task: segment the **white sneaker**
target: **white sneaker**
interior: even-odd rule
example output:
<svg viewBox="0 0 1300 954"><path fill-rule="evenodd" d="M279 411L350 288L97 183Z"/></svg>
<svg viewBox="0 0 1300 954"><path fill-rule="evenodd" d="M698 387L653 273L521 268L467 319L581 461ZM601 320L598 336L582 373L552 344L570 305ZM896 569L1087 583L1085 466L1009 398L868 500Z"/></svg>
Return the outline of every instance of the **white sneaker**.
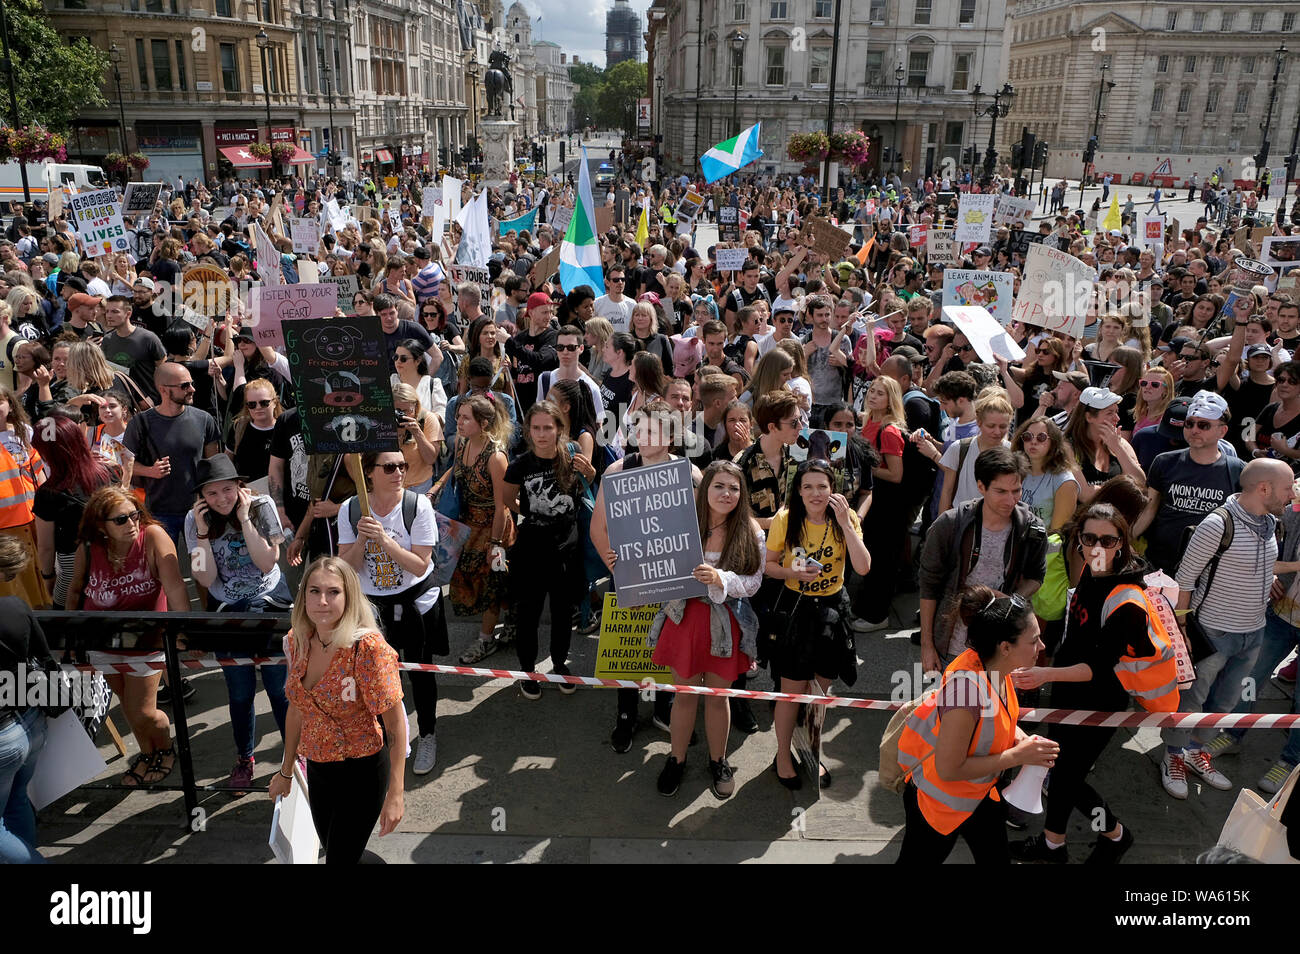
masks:
<svg viewBox="0 0 1300 954"><path fill-rule="evenodd" d="M433 733L419 736L416 745L412 769L415 775L425 775L431 772L436 765L437 747L436 737Z"/></svg>
<svg viewBox="0 0 1300 954"><path fill-rule="evenodd" d="M864 619L855 617L848 624L850 629L856 633L863 633L874 632L888 629L890 625L890 621L888 617L876 623L869 622Z"/></svg>
<svg viewBox="0 0 1300 954"><path fill-rule="evenodd" d="M1186 766L1183 756L1166 751L1165 755L1161 763L1161 781L1166 792L1171 796L1178 799L1186 799L1188 795L1188 788L1186 778Z"/></svg>
<svg viewBox="0 0 1300 954"><path fill-rule="evenodd" d="M458 658L462 665L473 665L495 653L499 647L497 640L493 636L485 639L480 638Z"/></svg>
<svg viewBox="0 0 1300 954"><path fill-rule="evenodd" d="M1278 761L1270 769L1258 782L1257 786L1260 791L1269 795L1275 795L1296 767L1284 761Z"/></svg>
<svg viewBox="0 0 1300 954"><path fill-rule="evenodd" d="M1222 773L1214 768L1210 754L1204 749L1185 752L1185 764L1187 770L1199 776L1212 787L1219 790L1227 791L1233 788L1232 782Z"/></svg>

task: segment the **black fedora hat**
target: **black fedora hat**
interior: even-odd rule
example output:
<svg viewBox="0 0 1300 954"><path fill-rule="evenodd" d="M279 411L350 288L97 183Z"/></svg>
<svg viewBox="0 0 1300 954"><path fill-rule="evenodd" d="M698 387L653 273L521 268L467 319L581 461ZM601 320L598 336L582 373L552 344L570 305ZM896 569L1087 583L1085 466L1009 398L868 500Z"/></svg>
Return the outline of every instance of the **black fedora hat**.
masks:
<svg viewBox="0 0 1300 954"><path fill-rule="evenodd" d="M199 461L196 470L196 490L211 482L226 480L246 481L245 477L237 473L233 461L226 455L222 453Z"/></svg>

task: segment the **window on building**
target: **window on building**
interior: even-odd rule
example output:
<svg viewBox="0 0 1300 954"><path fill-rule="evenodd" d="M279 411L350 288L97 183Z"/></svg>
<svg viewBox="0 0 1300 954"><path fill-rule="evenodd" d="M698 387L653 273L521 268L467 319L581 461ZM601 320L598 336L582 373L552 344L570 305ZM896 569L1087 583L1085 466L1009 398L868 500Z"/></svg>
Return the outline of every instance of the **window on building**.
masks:
<svg viewBox="0 0 1300 954"><path fill-rule="evenodd" d="M1175 150L1180 149L1183 145L1185 127L1181 126L1176 126L1173 135L1173 141L1172 145Z"/></svg>
<svg viewBox="0 0 1300 954"><path fill-rule="evenodd" d="M952 91L964 91L968 90L973 54L969 53L956 53L954 57L954 68L952 86Z"/></svg>
<svg viewBox="0 0 1300 954"><path fill-rule="evenodd" d="M866 54L866 74L865 79L867 86L885 84L883 69L884 52L880 50L869 50Z"/></svg>
<svg viewBox="0 0 1300 954"><path fill-rule="evenodd" d="M1221 31L1232 31L1235 18L1235 11L1226 10L1221 13Z"/></svg>
<svg viewBox="0 0 1300 954"><path fill-rule="evenodd" d="M135 41L136 59L138 71L139 83L138 88L142 90L149 90L148 66L145 54L145 45L142 39L137 38Z"/></svg>
<svg viewBox="0 0 1300 954"><path fill-rule="evenodd" d="M828 86L829 78L830 48L822 46L809 48L809 85L814 86Z"/></svg>
<svg viewBox="0 0 1300 954"><path fill-rule="evenodd" d="M1167 12L1166 21L1166 31L1177 31L1178 12Z"/></svg>
<svg viewBox="0 0 1300 954"><path fill-rule="evenodd" d="M1180 90L1176 111L1179 113L1187 113L1190 105L1190 99L1192 91L1190 87L1185 87Z"/></svg>
<svg viewBox="0 0 1300 954"><path fill-rule="evenodd" d="M86 5L85 0L64 0L63 5L65 9L76 10L82 10L86 9Z"/></svg>
<svg viewBox="0 0 1300 954"><path fill-rule="evenodd" d="M911 87L922 87L927 85L930 56L929 51L909 51L907 85Z"/></svg>
<svg viewBox="0 0 1300 954"><path fill-rule="evenodd" d="M1160 127L1156 126L1149 126L1147 130L1145 146L1152 147L1156 146L1160 132Z"/></svg>
<svg viewBox="0 0 1300 954"><path fill-rule="evenodd" d="M769 19L780 20L788 19L788 5L787 0L770 0L769 5Z"/></svg>
<svg viewBox="0 0 1300 954"><path fill-rule="evenodd" d="M230 0L216 0L215 9L216 15L222 17L231 17L231 5Z"/></svg>
<svg viewBox="0 0 1300 954"><path fill-rule="evenodd" d="M883 24L886 20L887 0L870 0L869 13L869 19L872 24Z"/></svg>
<svg viewBox="0 0 1300 954"><path fill-rule="evenodd" d="M735 21L744 21L748 19L747 14L746 3L737 1L732 5L732 19Z"/></svg>
<svg viewBox="0 0 1300 954"><path fill-rule="evenodd" d="M1159 55L1157 62L1157 73L1167 73L1169 65L1169 55Z"/></svg>
<svg viewBox="0 0 1300 954"><path fill-rule="evenodd" d="M975 22L976 0L961 0L959 12L959 24L972 24Z"/></svg>
<svg viewBox="0 0 1300 954"><path fill-rule="evenodd" d="M1296 18L1296 13L1284 13L1282 20L1282 33L1288 33L1293 32Z"/></svg>
<svg viewBox="0 0 1300 954"><path fill-rule="evenodd" d="M1250 27L1250 32L1262 32L1263 30L1265 13L1261 12L1254 12L1251 14Z"/></svg>
<svg viewBox="0 0 1300 954"><path fill-rule="evenodd" d="M945 143L950 146L960 146L963 142L965 131L965 124L962 122L948 122L946 125Z"/></svg>
<svg viewBox="0 0 1300 954"><path fill-rule="evenodd" d="M1245 74L1253 74L1255 71L1256 60L1254 56L1250 56L1248 57L1243 57L1241 62L1242 72Z"/></svg>
<svg viewBox="0 0 1300 954"><path fill-rule="evenodd" d="M1204 30L1206 15L1204 12L1197 12L1193 14L1193 24L1192 29L1196 32L1200 32Z"/></svg>
<svg viewBox="0 0 1300 954"><path fill-rule="evenodd" d="M1197 59L1196 56L1186 56L1184 59L1184 73L1195 73Z"/></svg>
<svg viewBox="0 0 1300 954"><path fill-rule="evenodd" d="M1215 74L1221 74L1225 72L1226 66L1226 56L1222 55L1216 55L1213 61L1213 65L1212 69Z"/></svg>
<svg viewBox="0 0 1300 954"><path fill-rule="evenodd" d="M222 88L227 93L236 93L240 91L239 72L237 66L237 56L235 44L223 43L220 46L220 55L222 78Z"/></svg>
<svg viewBox="0 0 1300 954"><path fill-rule="evenodd" d="M914 11L914 23L918 25L929 25L931 22L932 6L932 0L915 0Z"/></svg>
<svg viewBox="0 0 1300 954"><path fill-rule="evenodd" d="M1240 88L1237 91L1234 107L1234 112L1239 113L1244 113L1249 109L1250 95L1251 93L1250 88Z"/></svg>
<svg viewBox="0 0 1300 954"><path fill-rule="evenodd" d="M767 86L786 86L785 71L785 49L781 47L766 47L766 74L765 81Z"/></svg>
<svg viewBox="0 0 1300 954"><path fill-rule="evenodd" d="M276 12L276 5L275 0L261 0L261 17L263 22L268 23L278 22L274 19Z"/></svg>
<svg viewBox="0 0 1300 954"><path fill-rule="evenodd" d="M1222 89L1218 87L1210 87L1208 91L1205 110L1206 114L1211 114L1217 111L1219 97Z"/></svg>
<svg viewBox="0 0 1300 954"><path fill-rule="evenodd" d="M178 83L178 88L183 91L188 89L187 73L185 63L185 42L177 38L175 41L176 63Z"/></svg>
<svg viewBox="0 0 1300 954"><path fill-rule="evenodd" d="M1162 112L1165 88L1161 86L1156 86L1153 91L1151 107L1153 113L1157 113Z"/></svg>
<svg viewBox="0 0 1300 954"><path fill-rule="evenodd" d="M814 18L830 18L832 15L832 0L814 0Z"/></svg>

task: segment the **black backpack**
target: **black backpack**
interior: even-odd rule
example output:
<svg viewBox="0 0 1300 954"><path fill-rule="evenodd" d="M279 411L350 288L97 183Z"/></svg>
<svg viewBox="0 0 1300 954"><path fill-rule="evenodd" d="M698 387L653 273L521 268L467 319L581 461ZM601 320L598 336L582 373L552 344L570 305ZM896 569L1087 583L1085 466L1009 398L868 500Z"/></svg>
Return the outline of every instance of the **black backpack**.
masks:
<svg viewBox="0 0 1300 954"><path fill-rule="evenodd" d="M402 518L404 526L409 536L412 527L417 514L419 495L408 489L403 491L402 506ZM356 496L352 496L347 503L347 519L355 535L360 516L360 499Z"/></svg>

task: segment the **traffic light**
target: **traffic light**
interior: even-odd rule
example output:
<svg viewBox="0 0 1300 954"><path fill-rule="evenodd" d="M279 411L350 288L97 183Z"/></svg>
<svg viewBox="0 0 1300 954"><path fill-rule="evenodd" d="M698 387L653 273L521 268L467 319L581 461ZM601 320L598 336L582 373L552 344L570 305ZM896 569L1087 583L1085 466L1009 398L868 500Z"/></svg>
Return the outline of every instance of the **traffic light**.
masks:
<svg viewBox="0 0 1300 954"><path fill-rule="evenodd" d="M1049 146L1045 141L1040 141L1035 145L1033 164L1034 168L1045 168L1048 157Z"/></svg>
<svg viewBox="0 0 1300 954"><path fill-rule="evenodd" d="M1097 137L1093 136L1088 141L1085 148L1083 158L1086 165L1093 163L1098 145Z"/></svg>
<svg viewBox="0 0 1300 954"><path fill-rule="evenodd" d="M1014 171L1023 168L1023 146L1021 142L1014 142L1011 147L1011 166Z"/></svg>
<svg viewBox="0 0 1300 954"><path fill-rule="evenodd" d="M967 146L963 153L962 160L962 164L968 167L970 167L974 165L976 161L976 150L974 146Z"/></svg>
<svg viewBox="0 0 1300 954"><path fill-rule="evenodd" d="M449 149L445 146L439 147L438 153L439 163L441 167L448 167L450 163Z"/></svg>
<svg viewBox="0 0 1300 954"><path fill-rule="evenodd" d="M562 139L559 142L559 160L562 167L565 162L566 144L566 140Z"/></svg>

